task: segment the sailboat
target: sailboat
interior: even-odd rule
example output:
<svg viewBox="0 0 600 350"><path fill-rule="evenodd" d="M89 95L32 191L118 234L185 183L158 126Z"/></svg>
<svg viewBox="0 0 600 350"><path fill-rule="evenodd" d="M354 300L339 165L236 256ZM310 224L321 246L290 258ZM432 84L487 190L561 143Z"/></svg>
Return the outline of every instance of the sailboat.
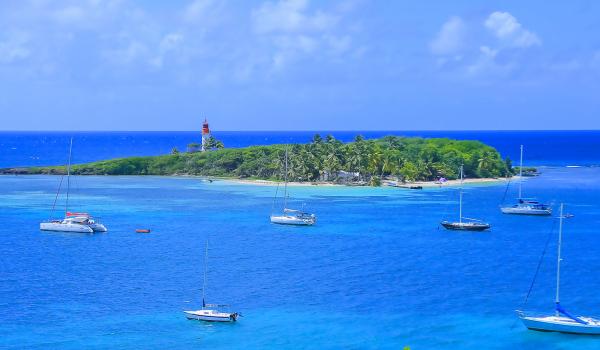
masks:
<svg viewBox="0 0 600 350"><path fill-rule="evenodd" d="M302 226L313 225L316 221L316 215L308 213L302 210L291 209L287 207L287 203L288 195L287 191L288 179L288 152L286 148L285 157L285 172L284 177L285 181L284 188L284 203L282 213L274 214L272 213L270 217L271 223L279 224L292 225L297 225Z"/></svg>
<svg viewBox="0 0 600 350"><path fill-rule="evenodd" d="M532 316L522 311L517 310L518 315L526 327L531 330L581 334L600 335L600 319L582 316L574 316L562 307L560 301L560 279L561 255L563 220L565 217L563 214L563 206L561 203L560 210L560 219L557 252L556 286L555 311L553 315Z"/></svg>
<svg viewBox="0 0 600 350"><path fill-rule="evenodd" d="M476 219L464 218L462 214L463 198L463 187L464 171L464 167L465 166L461 165L460 170L460 178L459 205L459 222L442 221L441 224L443 227L449 230L474 231L483 231L489 229L491 225Z"/></svg>
<svg viewBox="0 0 600 350"><path fill-rule="evenodd" d="M219 308L223 308L228 307L228 305L218 304L209 304L205 303L206 276L207 272L208 250L208 239L206 243L204 263L204 272L202 292L202 309L193 311L184 311L187 318L191 320L195 320L213 322L235 322L240 315L237 313L232 313L219 311Z"/></svg>
<svg viewBox="0 0 600 350"><path fill-rule="evenodd" d="M518 203L513 205L507 206L502 206L501 209L502 213L506 214L529 215L543 216L547 216L552 214L552 209L549 205L541 203L535 200L531 199L526 199L522 197L523 166L523 145L521 145L520 150L519 184L518 197Z"/></svg>
<svg viewBox="0 0 600 350"><path fill-rule="evenodd" d="M45 231L69 232L84 233L107 232L107 228L102 224L96 221L90 214L81 212L70 212L68 208L69 204L71 160L73 140L71 137L69 151L69 155L67 167L67 189L65 207L65 218L61 220L59 219L53 219L40 223L40 230ZM52 210L54 212L55 207L62 183L62 179L58 190Z"/></svg>

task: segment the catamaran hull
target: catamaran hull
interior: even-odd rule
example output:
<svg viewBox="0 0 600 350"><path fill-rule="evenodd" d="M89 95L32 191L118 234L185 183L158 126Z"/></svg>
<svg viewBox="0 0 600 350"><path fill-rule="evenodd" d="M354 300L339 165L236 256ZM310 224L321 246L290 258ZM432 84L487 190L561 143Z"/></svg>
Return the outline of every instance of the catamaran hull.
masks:
<svg viewBox="0 0 600 350"><path fill-rule="evenodd" d="M293 217L279 216L271 216L271 223L277 224L288 225L307 226L312 225L316 222L315 221L314 219L302 219Z"/></svg>
<svg viewBox="0 0 600 350"><path fill-rule="evenodd" d="M554 332L594 335L600 335L600 325L594 324L588 325L582 324L572 321L551 321L546 318L522 317L521 319L523 323L528 329L537 331Z"/></svg>
<svg viewBox="0 0 600 350"><path fill-rule="evenodd" d="M521 215L542 216L548 216L552 214L552 210L538 209L528 209L516 208L512 208L508 207L510 208L501 208L502 213L506 214Z"/></svg>
<svg viewBox="0 0 600 350"><path fill-rule="evenodd" d="M107 228L102 224L96 223L94 224L87 225L95 232L107 232Z"/></svg>
<svg viewBox="0 0 600 350"><path fill-rule="evenodd" d="M207 315L199 314L194 312L184 311L185 315L186 313L186 318L190 320L195 320L209 322L234 322L238 319L236 314L225 314L217 316L215 315Z"/></svg>
<svg viewBox="0 0 600 350"><path fill-rule="evenodd" d="M65 232L84 233L93 233L94 231L93 229L86 225L71 224L53 223L40 223L40 230L45 231Z"/></svg>

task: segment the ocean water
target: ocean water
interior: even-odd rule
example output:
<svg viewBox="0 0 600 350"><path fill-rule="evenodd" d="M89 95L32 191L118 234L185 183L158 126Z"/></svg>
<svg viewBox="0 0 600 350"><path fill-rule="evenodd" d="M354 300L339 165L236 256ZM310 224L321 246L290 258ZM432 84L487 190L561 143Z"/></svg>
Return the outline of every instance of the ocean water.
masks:
<svg viewBox="0 0 600 350"><path fill-rule="evenodd" d="M269 224L275 188L222 181L208 183L194 177L73 177L70 203L73 210L85 210L100 216L110 231L104 234L86 235L39 232L38 224L49 217L60 178L55 176L0 176L0 349L190 349L398 349L408 345L413 349L600 349L600 338L526 331L514 313L518 309L552 313L554 296L557 220L549 217L525 217L501 215L498 205L511 202L517 194L514 184L501 183L466 186L464 216L485 219L494 226L490 232L471 234L440 230L439 220L456 218L458 194L455 188L435 188L418 191L401 189L303 186L290 188L292 203L317 213L319 222L313 227L288 227ZM550 143L547 149L548 160L539 159L543 176L525 179L524 195L552 203L556 209L561 201L574 217L565 222L561 292L563 305L574 314L600 315L600 238L597 228L600 223L600 167L565 167L572 164L594 165L599 150L591 133L568 144ZM186 320L182 310L200 308L204 244L210 241L206 300L211 303L226 303L244 315L236 324L210 324ZM79 156L153 152L158 149L127 142L129 135L119 144L113 136L78 134ZM32 151L36 135L31 133L16 145L26 154L39 154L41 159L22 159L2 150L0 164L31 164L43 160L51 163L63 156L68 134L37 136L57 141L51 146ZM528 302L523 304L547 239L551 239ZM497 145L518 145L524 136L510 134L507 141L496 135ZM134 234L136 228L152 228L151 234ZM5 148L12 136L2 134L0 142ZM583 144L592 145L579 153L572 151ZM542 141L543 137L530 134L525 139ZM572 136L558 135L549 141L564 140ZM61 211L64 203L62 196L57 203Z"/></svg>
<svg viewBox="0 0 600 350"><path fill-rule="evenodd" d="M71 209L91 211L102 218L110 233L86 235L39 232L38 222L48 217L59 179L53 176L0 176L0 319L0 349L141 349L397 349L407 345L414 349L600 349L600 338L527 331L517 319L514 310L553 311L556 218L505 216L498 211L507 184L468 185L465 194L465 216L486 219L494 226L490 232L471 234L440 230L438 221L456 216L457 190L449 187L415 191L390 188L291 187L292 203L304 204L320 218L314 227L289 227L272 225L267 221L272 207L274 188L221 181L208 183L196 178L148 177L74 177ZM600 314L600 245L599 168L546 167L542 176L525 180L525 194L556 204L561 200L575 217L565 222L562 302L572 313ZM244 315L236 324L210 324L186 320L181 310L199 308L201 300L203 248L209 239L207 302L229 304ZM527 305L522 304L549 234L553 237ZM509 186L506 202L515 197L516 187ZM136 228L152 228L151 234L134 234Z"/></svg>
<svg viewBox="0 0 600 350"><path fill-rule="evenodd" d="M174 146L183 152L189 143L200 141L200 132L0 132L0 167L66 164L70 137L74 138L73 163L80 163L121 157L169 154ZM518 162L520 144L525 145L525 163L531 165L579 165L583 166L600 165L600 131L366 131L318 131L323 138L330 133L343 142L352 140L358 133L368 138L375 138L389 135L431 137L446 137L462 140L479 140L496 148L503 157L507 156ZM280 132L255 132L215 131L214 136L223 141L226 147L240 147L280 143L302 143L310 141L316 132L312 131Z"/></svg>

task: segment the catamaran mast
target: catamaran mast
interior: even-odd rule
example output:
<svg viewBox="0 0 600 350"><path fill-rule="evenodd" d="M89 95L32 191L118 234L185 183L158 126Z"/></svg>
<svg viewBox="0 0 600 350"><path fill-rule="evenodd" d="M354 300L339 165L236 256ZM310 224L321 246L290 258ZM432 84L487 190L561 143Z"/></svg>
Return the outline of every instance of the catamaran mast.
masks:
<svg viewBox="0 0 600 350"><path fill-rule="evenodd" d="M460 176L461 180L460 182L459 209L459 221L462 225L462 208L463 190L463 167L465 166L461 165L460 170Z"/></svg>
<svg viewBox="0 0 600 350"><path fill-rule="evenodd" d="M558 307L560 301L559 297L560 289L560 273L561 251L562 239L563 217L563 205L561 202L560 211L559 232L557 250L557 268L556 291L556 297L555 302ZM557 310L555 315L559 316L559 311Z"/></svg>
<svg viewBox="0 0 600 350"><path fill-rule="evenodd" d="M522 187L523 175L522 177L523 171L523 145L521 145L520 148L520 159L519 178L519 186L518 199L521 199L522 197Z"/></svg>
<svg viewBox="0 0 600 350"><path fill-rule="evenodd" d="M67 217L68 209L69 196L70 188L70 177L71 159L72 149L73 139L72 136L70 142L69 155L67 169L67 190L65 206L65 217Z"/></svg>
<svg viewBox="0 0 600 350"><path fill-rule="evenodd" d="M285 180L284 191L284 211L287 207L287 195L288 175L288 150L286 146L285 159L285 172L284 176Z"/></svg>
<svg viewBox="0 0 600 350"><path fill-rule="evenodd" d="M205 292L206 280L207 270L208 250L208 238L206 241L205 251L204 264L203 284L202 291L202 307L204 308L206 304L205 303Z"/></svg>

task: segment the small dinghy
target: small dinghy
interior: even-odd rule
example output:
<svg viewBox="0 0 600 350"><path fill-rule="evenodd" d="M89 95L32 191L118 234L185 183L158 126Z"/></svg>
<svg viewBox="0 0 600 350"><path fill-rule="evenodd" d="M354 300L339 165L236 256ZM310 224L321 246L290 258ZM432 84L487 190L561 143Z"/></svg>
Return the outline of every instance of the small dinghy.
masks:
<svg viewBox="0 0 600 350"><path fill-rule="evenodd" d="M516 311L519 317L527 328L531 330L551 332L558 332L575 334L594 335L600 335L600 319L591 317L581 316L576 316L570 313L561 306L560 299L560 276L561 256L563 221L563 206L561 203L560 210L560 219L557 252L556 287L555 310L553 315L534 315L521 311Z"/></svg>
<svg viewBox="0 0 600 350"><path fill-rule="evenodd" d="M149 233L152 231L149 229L136 229L135 232L138 233Z"/></svg>

